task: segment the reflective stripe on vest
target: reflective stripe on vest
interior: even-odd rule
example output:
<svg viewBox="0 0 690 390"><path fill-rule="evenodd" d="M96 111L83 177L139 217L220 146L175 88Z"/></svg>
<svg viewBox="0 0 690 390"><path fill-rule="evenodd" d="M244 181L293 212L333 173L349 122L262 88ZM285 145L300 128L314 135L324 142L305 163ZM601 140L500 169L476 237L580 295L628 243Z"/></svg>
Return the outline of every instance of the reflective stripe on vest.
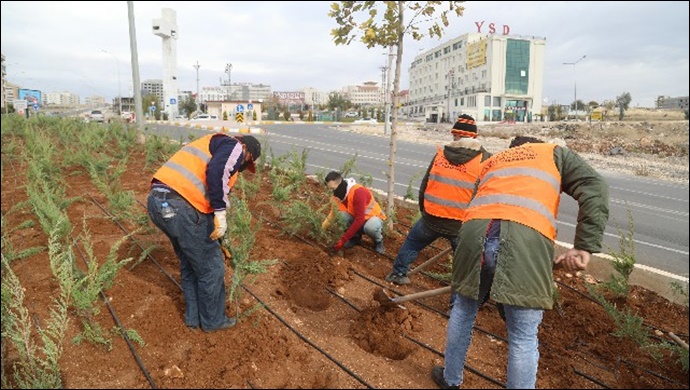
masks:
<svg viewBox="0 0 690 390"><path fill-rule="evenodd" d="M560 198L561 175L553 159L555 144L526 144L522 146L508 149L493 156L486 160L477 193L466 211L465 221L473 219L498 219L514 221L535 229L551 240L555 240L557 233L556 219Z"/></svg>
<svg viewBox="0 0 690 390"><path fill-rule="evenodd" d="M345 211L354 216L355 215L354 206L354 199L355 189L363 188L369 192L370 196L370 200L365 210L365 220L368 220L373 217L378 217L383 220L386 220L386 217L377 201L375 199L371 191L359 184L354 184L348 193L347 198L347 206L336 197L334 195L333 197L337 202L339 207L339 211Z"/></svg>
<svg viewBox="0 0 690 390"><path fill-rule="evenodd" d="M476 179L481 170L481 154L464 164L456 165L450 163L444 155L443 151L439 146L429 174L424 196L424 211L433 216L457 220L463 219L474 190Z"/></svg>
<svg viewBox="0 0 690 390"><path fill-rule="evenodd" d="M154 178L159 180L169 186L184 198L194 207L202 213L211 213L214 211L211 206L207 191L206 178L206 170L212 156L209 149L211 139L215 134L209 134L198 139L186 145L172 156L154 175ZM229 180L229 187L231 188L237 178L236 172Z"/></svg>

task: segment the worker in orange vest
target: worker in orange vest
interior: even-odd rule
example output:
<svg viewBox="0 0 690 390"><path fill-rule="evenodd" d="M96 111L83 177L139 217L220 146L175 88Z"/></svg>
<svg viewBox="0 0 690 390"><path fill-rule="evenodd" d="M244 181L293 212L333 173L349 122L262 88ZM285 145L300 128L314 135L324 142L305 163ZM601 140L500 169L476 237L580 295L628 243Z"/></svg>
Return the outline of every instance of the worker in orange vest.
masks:
<svg viewBox="0 0 690 390"><path fill-rule="evenodd" d="M225 260L220 241L225 235L227 228L226 210L229 205L228 197L239 172L256 170L255 163L261 154L261 143L251 135L231 136L221 132L204 136L186 145L176 153L154 173L147 202L148 213L153 223L164 232L169 239L180 261L181 281L186 308L184 318L187 327L208 332L229 328L235 325L237 319L228 317L225 312L226 293L224 280Z"/></svg>
<svg viewBox="0 0 690 390"><path fill-rule="evenodd" d="M448 322L445 357L445 367L435 366L432 370L432 377L441 388L458 388L463 382L463 370L472 335L472 330L480 302L489 297L495 302L503 306L508 336L507 388L535 389L539 356L538 329L543 317L543 311L553 307L554 287L552 271L555 264L562 263L567 271L585 270L592 254L601 250L604 231L609 215L609 191L607 182L584 160L569 149L531 137L515 137L508 149L494 155L486 161L479 177L477 192L466 210L459 236L461 248L455 252L453 264L452 291L454 301ZM554 259L555 243L557 236L557 215L562 191L577 200L579 208L573 248Z"/></svg>
<svg viewBox="0 0 690 390"><path fill-rule="evenodd" d="M332 198L333 206L329 214L322 224L324 230L328 229L332 222L337 217L336 210L349 226L332 248L335 252L343 248L348 249L361 244L362 232L372 239L374 250L380 254L385 254L383 239L383 222L387 219L380 206L369 189L355 182L355 178L343 178L339 172L331 171L325 176L325 183L333 192Z"/></svg>
<svg viewBox="0 0 690 390"><path fill-rule="evenodd" d="M386 281L399 285L409 284L410 280L407 274L411 265L417 258L420 252L439 238L445 238L450 244L454 253L458 244L457 237L465 212L474 192L476 180L481 170L481 165L490 155L476 138L478 133L475 120L470 115L462 114L450 130L454 140L442 149L439 147L422 180L419 192L419 207L421 216L410 230L395 259L392 270L386 277Z"/></svg>

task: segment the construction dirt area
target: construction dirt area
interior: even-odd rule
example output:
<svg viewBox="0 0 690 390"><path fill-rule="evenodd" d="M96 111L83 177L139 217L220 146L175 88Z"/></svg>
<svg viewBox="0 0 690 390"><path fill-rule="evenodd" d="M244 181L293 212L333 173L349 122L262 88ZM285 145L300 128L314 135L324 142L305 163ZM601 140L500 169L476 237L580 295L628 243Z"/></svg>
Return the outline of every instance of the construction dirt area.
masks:
<svg viewBox="0 0 690 390"><path fill-rule="evenodd" d="M64 209L71 225L75 260L84 269L83 255L104 263L115 243L122 241L117 257L141 259L120 269L98 305L99 311L90 319L101 327L110 343L76 342L84 331L83 320L75 308L68 311L70 321L63 339L59 367L63 388L437 388L430 375L434 365L443 365L450 296L443 295L397 305L383 305L372 298L383 287L393 297L444 287L452 256L414 276L410 285L398 286L384 282L397 252L418 215L416 205L399 203L394 228L386 237L386 255L377 254L365 236L363 244L335 255L321 242L311 237L309 228L296 227L289 201L298 200L319 211L330 194L322 182L308 178L293 189L287 201L277 199L275 185L278 175L267 162L255 174L243 173L245 191L233 192L248 205L252 239L248 260L267 265L262 271L247 275L226 307L228 314L240 316L236 327L212 333L185 327L179 262L167 238L148 221L145 208L151 177L161 161L150 163L145 145L136 144L128 151L117 188L134 196L133 211L139 218L121 219L114 216L110 194L88 169L71 162L77 153L63 145L69 134L62 128L59 134L46 132L45 137L54 137L54 172L64 184ZM626 298L607 296L620 315L613 315L591 295L587 285L602 283L584 273L570 274L556 269L558 304L545 314L539 330L540 354L537 388L613 388L689 388L686 349L684 367L671 333L688 343L687 285L684 304L674 304L654 292L632 285ZM29 248L44 248L12 261L10 266L22 287L28 322L38 345L37 329L46 328L61 288L51 268L50 236L43 231L29 184L33 164L22 153L25 134L18 130L11 133L3 118L2 187L3 243L3 286L8 247L15 254ZM688 181L688 120L677 119L662 126L649 122L637 125L645 141L615 124L554 124L558 131L534 124L535 132L547 139L559 139L588 156L589 161L641 159L647 165L627 168L640 174L677 181ZM508 350L506 328L493 301L480 308L466 365L464 388L505 388ZM23 352L6 339L3 326L2 360L3 388L16 386L13 377ZM526 129L515 124L479 129L494 151L506 146L511 136ZM417 129L401 129L401 138L436 133L448 141L449 126L416 125ZM421 252L417 265L448 248L448 242L438 241ZM225 282L229 287L237 269L228 261ZM115 142L99 149L99 153L113 153L123 147ZM137 340L122 337L119 327L136 332ZM91 252L77 239L89 232ZM80 136L98 125L78 124ZM620 141L609 135L596 137L606 129L619 134ZM639 318L639 327L627 326ZM31 131L44 131L39 125Z"/></svg>

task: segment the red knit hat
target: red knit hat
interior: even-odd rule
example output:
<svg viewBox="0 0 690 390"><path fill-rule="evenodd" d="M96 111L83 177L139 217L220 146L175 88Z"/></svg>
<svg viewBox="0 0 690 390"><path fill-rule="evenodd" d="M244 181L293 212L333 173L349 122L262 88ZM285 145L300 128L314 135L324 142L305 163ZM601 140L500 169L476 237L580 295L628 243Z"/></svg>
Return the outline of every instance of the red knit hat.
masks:
<svg viewBox="0 0 690 390"><path fill-rule="evenodd" d="M477 138L477 129L475 119L468 115L464 114L459 116L451 131L452 134L454 135L473 138Z"/></svg>

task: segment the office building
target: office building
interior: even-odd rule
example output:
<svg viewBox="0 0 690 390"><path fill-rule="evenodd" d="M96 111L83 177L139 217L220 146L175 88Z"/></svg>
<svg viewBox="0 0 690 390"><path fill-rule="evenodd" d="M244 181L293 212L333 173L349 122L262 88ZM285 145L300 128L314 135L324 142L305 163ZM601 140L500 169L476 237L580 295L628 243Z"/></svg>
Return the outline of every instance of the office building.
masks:
<svg viewBox="0 0 690 390"><path fill-rule="evenodd" d="M515 36L478 33L467 33L417 55L410 66L409 75L410 80L409 101L406 111L412 117L422 117L431 122L451 121L464 113L485 121L502 121L507 120L524 121L533 120L535 115L540 117L543 88L545 38Z"/></svg>

